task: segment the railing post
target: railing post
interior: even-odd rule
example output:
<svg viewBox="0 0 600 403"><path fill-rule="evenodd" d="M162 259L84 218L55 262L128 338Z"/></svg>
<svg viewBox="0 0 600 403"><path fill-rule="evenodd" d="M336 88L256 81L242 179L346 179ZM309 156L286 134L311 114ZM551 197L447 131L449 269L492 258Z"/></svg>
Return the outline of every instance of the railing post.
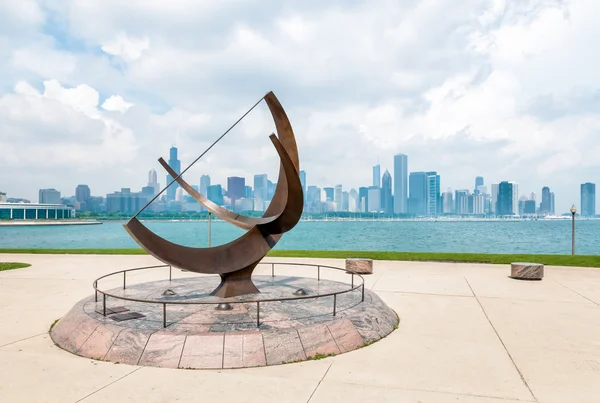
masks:
<svg viewBox="0 0 600 403"><path fill-rule="evenodd" d="M124 271L123 274L123 288L125 291L126 287L126 271Z"/></svg>
<svg viewBox="0 0 600 403"><path fill-rule="evenodd" d="M257 301L257 327L260 327L260 303L261 302Z"/></svg>
<svg viewBox="0 0 600 403"><path fill-rule="evenodd" d="M164 328L168 327L166 325L166 303L163 303L163 328Z"/></svg>
<svg viewBox="0 0 600 403"><path fill-rule="evenodd" d="M362 301L360 302L364 302L365 288L364 280L363 278L362 291Z"/></svg>
<svg viewBox="0 0 600 403"><path fill-rule="evenodd" d="M318 266L318 281L320 281L320 266Z"/></svg>
<svg viewBox="0 0 600 403"><path fill-rule="evenodd" d="M103 316L107 317L106 316L106 294L103 293Z"/></svg>
<svg viewBox="0 0 600 403"><path fill-rule="evenodd" d="M335 294L333 295L334 299L333 312L333 316L336 316L336 302L337 302L336 300L337 294Z"/></svg>
<svg viewBox="0 0 600 403"><path fill-rule="evenodd" d="M354 273L352 273L351 278L352 278L351 283L351 289L355 288L354 287Z"/></svg>
<svg viewBox="0 0 600 403"><path fill-rule="evenodd" d="M169 281L172 281L172 267L173 266L169 265Z"/></svg>
<svg viewBox="0 0 600 403"><path fill-rule="evenodd" d="M98 301L98 291L99 290L95 289L95 302L97 303ZM96 284L96 287L95 288L98 286Z"/></svg>
<svg viewBox="0 0 600 403"><path fill-rule="evenodd" d="M272 265L272 277L274 277L274 263L270 264Z"/></svg>

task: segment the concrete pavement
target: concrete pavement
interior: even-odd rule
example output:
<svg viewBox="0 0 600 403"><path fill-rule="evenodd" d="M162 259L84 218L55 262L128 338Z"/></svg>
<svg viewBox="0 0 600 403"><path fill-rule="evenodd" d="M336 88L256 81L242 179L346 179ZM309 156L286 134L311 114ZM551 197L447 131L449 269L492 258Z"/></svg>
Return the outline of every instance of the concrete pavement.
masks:
<svg viewBox="0 0 600 403"><path fill-rule="evenodd" d="M279 366L234 370L198 371L141 367L100 362L75 356L55 347L47 333L51 324L67 312L78 301L92 293L92 280L100 275L126 268L155 264L156 260L148 256L22 255L0 255L0 261L21 261L31 263L29 268L0 272L0 402L198 402L385 402L600 402L600 269L547 267L544 280L537 282L509 279L510 265L486 265L418 262L375 262L374 274L366 277L367 287L376 292L401 317L400 327L385 339L356 351L320 360ZM343 260L269 258L270 261L304 261L343 266ZM155 279L151 273L135 277L135 282Z"/></svg>

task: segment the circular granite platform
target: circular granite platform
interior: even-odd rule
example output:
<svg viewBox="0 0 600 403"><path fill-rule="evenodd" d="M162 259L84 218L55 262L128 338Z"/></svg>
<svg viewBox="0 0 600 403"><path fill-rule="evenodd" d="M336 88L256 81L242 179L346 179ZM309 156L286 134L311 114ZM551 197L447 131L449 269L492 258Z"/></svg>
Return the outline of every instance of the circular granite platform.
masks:
<svg viewBox="0 0 600 403"><path fill-rule="evenodd" d="M257 302L243 302L257 299L290 298L300 288L308 295L320 295L349 289L349 284L333 281L299 277L279 276L254 276L253 280L262 293L223 300L208 294L219 284L218 277L203 276L169 281L159 281L128 286L127 290L115 289L106 292L133 298L160 301L217 302L230 301L231 310L218 310L216 305L166 305L166 328L163 327L163 304L132 302L109 297L107 301L107 316L103 316L102 294L96 303L94 295L82 300L51 329L51 337L58 346L77 355L95 359L136 365L179 368L204 369L239 368L281 364L348 352L378 340L390 334L398 323L398 317L376 294L366 289L363 303L361 289L336 296L336 315L333 316L333 297L271 302L260 302L259 326L257 326Z"/></svg>

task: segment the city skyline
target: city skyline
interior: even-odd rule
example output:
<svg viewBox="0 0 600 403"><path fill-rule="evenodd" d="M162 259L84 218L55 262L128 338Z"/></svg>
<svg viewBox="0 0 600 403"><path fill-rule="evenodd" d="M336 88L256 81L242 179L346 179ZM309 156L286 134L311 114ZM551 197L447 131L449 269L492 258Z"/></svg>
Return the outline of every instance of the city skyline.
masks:
<svg viewBox="0 0 600 403"><path fill-rule="evenodd" d="M386 168L382 175L380 163L372 167L372 185L357 188L346 188L341 184L321 188L309 183L305 169L299 172L305 195L306 208L309 212L330 211L381 212L388 215L397 214L406 214L420 216L435 216L447 214L472 214L476 215L493 214L500 215L555 214L555 194L545 185L541 190L541 198L536 191L524 194L519 192L519 184L515 181L504 181L491 185L491 192L483 176L475 176L475 184L472 192L468 189L442 190L440 175L436 171L414 172L409 170L408 155L398 154L393 156L395 177ZM227 202L233 209L265 211L275 186L266 174L255 174L253 185L247 185L245 177L228 177L226 186L215 183L207 173L200 177L199 184L191 185L216 203L223 204ZM109 211L118 211L123 202L114 198L126 193L128 200L138 194L149 201L160 187L156 170L151 168L147 176L147 183L140 192L126 188L107 194L106 203ZM580 201L580 215L595 216L595 183L581 184ZM62 194L55 189L39 189L39 203L59 203ZM165 192L162 199L167 203L183 200L184 191L174 182ZM87 208L86 201L92 199L89 185L79 184L75 190L74 200ZM177 172L181 172L181 162L178 158L178 148L172 145L169 151L169 165ZM136 200L126 208L128 212L135 210L144 202ZM403 200L407 207L407 212L397 213L398 205ZM167 174L165 183L170 183L173 179ZM308 189L317 190L319 194L309 193ZM408 183L408 193L402 183ZM315 201L324 205L315 207Z"/></svg>

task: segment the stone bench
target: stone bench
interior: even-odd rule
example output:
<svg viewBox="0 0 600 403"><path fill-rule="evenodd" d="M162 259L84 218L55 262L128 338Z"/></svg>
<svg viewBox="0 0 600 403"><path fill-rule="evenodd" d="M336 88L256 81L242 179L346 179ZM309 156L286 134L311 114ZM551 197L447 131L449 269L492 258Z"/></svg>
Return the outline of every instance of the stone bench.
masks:
<svg viewBox="0 0 600 403"><path fill-rule="evenodd" d="M373 263L372 259L356 258L347 258L346 261L346 271L350 273L363 274L373 274Z"/></svg>
<svg viewBox="0 0 600 403"><path fill-rule="evenodd" d="M544 273L544 265L539 263L517 262L515 263L511 263L511 278L517 279L532 280L542 280Z"/></svg>

